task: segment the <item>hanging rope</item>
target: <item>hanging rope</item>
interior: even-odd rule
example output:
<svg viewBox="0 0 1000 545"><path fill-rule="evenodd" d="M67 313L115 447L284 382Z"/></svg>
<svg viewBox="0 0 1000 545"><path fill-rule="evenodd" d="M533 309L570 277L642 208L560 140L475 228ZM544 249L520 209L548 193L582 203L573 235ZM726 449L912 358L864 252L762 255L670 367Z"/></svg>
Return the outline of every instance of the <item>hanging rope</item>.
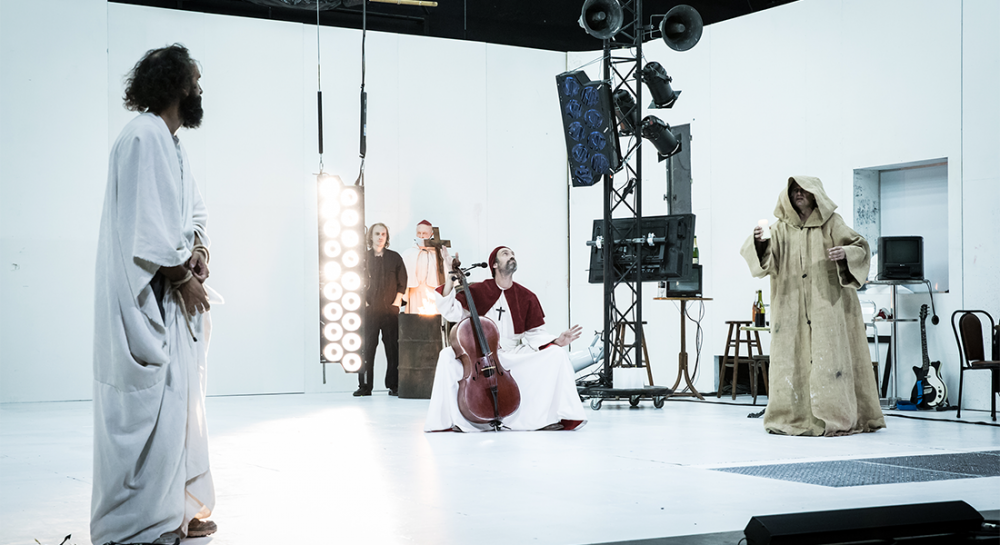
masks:
<svg viewBox="0 0 1000 545"><path fill-rule="evenodd" d="M361 123L360 146L359 154L361 159L359 174L355 184L359 186L364 186L364 176L366 149L366 138L367 126L366 119L367 101L365 89L366 63L366 55L367 7L367 0L362 0L362 37L361 60L362 76L360 94L360 109Z"/></svg>
<svg viewBox="0 0 1000 545"><path fill-rule="evenodd" d="M319 164L319 173L323 173L323 132L322 109L321 72L320 41L320 0L316 0L316 5L317 25L316 23L317 33L317 101L318 123L318 142Z"/></svg>

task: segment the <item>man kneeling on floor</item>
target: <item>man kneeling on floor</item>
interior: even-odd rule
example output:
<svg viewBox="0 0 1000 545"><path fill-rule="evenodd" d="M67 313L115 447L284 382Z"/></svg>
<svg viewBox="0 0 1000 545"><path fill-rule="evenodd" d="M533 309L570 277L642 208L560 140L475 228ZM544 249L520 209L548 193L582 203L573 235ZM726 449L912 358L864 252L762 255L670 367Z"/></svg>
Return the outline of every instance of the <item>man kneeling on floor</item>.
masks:
<svg viewBox="0 0 1000 545"><path fill-rule="evenodd" d="M498 356L502 366L509 371L517 384L521 399L519 408L503 420L502 427L509 430L576 429L584 424L584 410L575 386L574 371L564 347L580 337L581 328L577 325L555 337L544 330L544 313L535 294L512 280L517 267L514 253L509 247L501 246L493 250L488 262L494 277L469 286L475 307L480 315L494 320L499 330ZM456 358L453 347L445 347L439 355L428 413L424 431L487 431L493 429L491 425L470 422L459 410L458 401L459 382L464 376L463 364ZM443 317L451 322L459 322L470 315L464 293L457 293L451 281L437 288L436 302ZM452 261L445 250L444 262L450 266ZM449 271L449 279L455 275Z"/></svg>

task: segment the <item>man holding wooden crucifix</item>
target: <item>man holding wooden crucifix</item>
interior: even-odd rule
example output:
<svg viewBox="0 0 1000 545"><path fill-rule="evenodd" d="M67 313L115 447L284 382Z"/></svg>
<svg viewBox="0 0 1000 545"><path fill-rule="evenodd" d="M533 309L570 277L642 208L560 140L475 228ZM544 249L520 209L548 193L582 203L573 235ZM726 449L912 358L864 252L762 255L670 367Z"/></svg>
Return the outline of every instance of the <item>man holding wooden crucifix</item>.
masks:
<svg viewBox="0 0 1000 545"><path fill-rule="evenodd" d="M442 259L441 248L450 246L450 241L440 240L439 232L428 220L422 220L416 227L416 238L414 246L406 250L402 254L403 261L407 271L408 285L407 283L405 314L438 314L434 297L434 290L444 283L444 263Z"/></svg>

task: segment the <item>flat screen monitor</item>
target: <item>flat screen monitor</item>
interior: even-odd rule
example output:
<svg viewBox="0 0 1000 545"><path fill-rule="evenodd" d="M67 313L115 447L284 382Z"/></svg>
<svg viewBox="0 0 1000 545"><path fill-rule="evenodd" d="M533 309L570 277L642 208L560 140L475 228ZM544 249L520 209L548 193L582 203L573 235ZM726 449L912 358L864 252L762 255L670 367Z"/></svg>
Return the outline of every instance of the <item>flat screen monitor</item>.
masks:
<svg viewBox="0 0 1000 545"><path fill-rule="evenodd" d="M902 280L923 279L923 241L921 236L884 236L879 238L878 247L878 280Z"/></svg>
<svg viewBox="0 0 1000 545"><path fill-rule="evenodd" d="M612 273L618 281L635 281L638 269L640 282L658 282L689 275L691 271L695 230L695 214L680 214L676 215L642 217L637 224L636 218L612 218L610 233L605 236L603 219L593 220L593 241L603 236L604 244L611 242L612 261L611 266ZM591 252L589 278L589 283L604 283L604 250L592 245ZM644 239L642 243L629 242L640 238Z"/></svg>

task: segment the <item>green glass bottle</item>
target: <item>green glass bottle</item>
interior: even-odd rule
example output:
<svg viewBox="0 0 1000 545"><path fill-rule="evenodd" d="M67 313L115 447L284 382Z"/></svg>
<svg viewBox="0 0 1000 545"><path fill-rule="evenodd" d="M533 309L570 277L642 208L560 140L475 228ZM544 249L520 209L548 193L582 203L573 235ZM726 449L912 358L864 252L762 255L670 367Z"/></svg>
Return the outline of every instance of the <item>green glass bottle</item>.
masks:
<svg viewBox="0 0 1000 545"><path fill-rule="evenodd" d="M694 264L698 264L699 262L699 252L697 242L697 238L695 235L694 240L693 256L692 263Z"/></svg>

